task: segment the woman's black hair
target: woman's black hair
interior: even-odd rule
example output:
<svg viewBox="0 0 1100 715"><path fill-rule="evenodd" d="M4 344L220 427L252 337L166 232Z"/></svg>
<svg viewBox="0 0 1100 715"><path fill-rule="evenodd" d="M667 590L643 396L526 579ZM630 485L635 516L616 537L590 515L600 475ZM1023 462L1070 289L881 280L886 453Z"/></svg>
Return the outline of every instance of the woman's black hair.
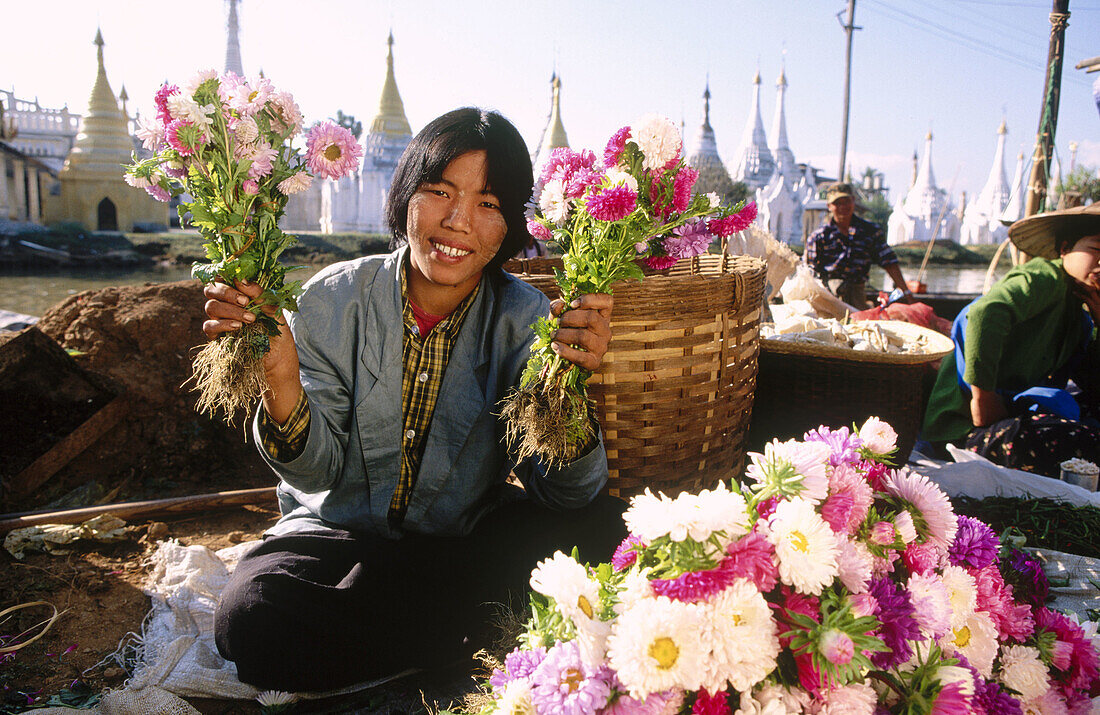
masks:
<svg viewBox="0 0 1100 715"><path fill-rule="evenodd" d="M499 267L523 248L530 238L524 214L525 206L533 190L532 164L525 142L513 124L499 113L474 107L463 107L449 112L433 120L414 137L402 155L395 172L388 198L386 212L388 224L392 234L391 248L407 243L407 219L409 202L421 185L440 181L447 166L455 159L468 152L483 150L487 153L489 187L498 200L508 229L501 246L489 267Z"/></svg>

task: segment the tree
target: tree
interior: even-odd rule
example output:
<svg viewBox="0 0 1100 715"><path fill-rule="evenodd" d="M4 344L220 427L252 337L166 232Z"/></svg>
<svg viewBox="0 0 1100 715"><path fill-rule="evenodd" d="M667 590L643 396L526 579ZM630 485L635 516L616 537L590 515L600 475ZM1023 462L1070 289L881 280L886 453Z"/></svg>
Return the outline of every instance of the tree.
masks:
<svg viewBox="0 0 1100 715"><path fill-rule="evenodd" d="M748 201L751 197L753 192L749 188L744 182L737 181L733 183L732 187L721 197L723 204L731 206L735 205L741 201Z"/></svg>
<svg viewBox="0 0 1100 715"><path fill-rule="evenodd" d="M862 202L861 211L865 219L884 228L888 225L888 221L892 212L892 208L886 198L884 193L878 192L873 192L866 200Z"/></svg>
<svg viewBox="0 0 1100 715"><path fill-rule="evenodd" d="M341 110L337 110L336 118L332 120L340 126L347 128L353 134L356 139L360 139L362 132L362 122L356 120L355 115L345 115Z"/></svg>
<svg viewBox="0 0 1100 715"><path fill-rule="evenodd" d="M1075 192L1079 194L1082 203L1095 202L1100 201L1100 176L1097 169L1085 166L1079 166L1058 185L1058 193L1063 195L1067 192Z"/></svg>

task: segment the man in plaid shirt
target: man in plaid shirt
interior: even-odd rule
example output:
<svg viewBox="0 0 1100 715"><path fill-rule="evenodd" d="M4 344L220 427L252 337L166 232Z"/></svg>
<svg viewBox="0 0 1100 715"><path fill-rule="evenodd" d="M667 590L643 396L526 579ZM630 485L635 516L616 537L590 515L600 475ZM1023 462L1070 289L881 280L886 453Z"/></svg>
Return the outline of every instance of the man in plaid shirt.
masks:
<svg viewBox="0 0 1100 715"><path fill-rule="evenodd" d="M883 232L879 226L854 215L855 194L851 184L837 183L829 187L827 194L830 220L811 235L806 242L803 259L835 295L859 310L866 309L866 282L872 263L882 266L897 286L903 290L905 301L911 300L912 295L900 270L897 257L887 244Z"/></svg>

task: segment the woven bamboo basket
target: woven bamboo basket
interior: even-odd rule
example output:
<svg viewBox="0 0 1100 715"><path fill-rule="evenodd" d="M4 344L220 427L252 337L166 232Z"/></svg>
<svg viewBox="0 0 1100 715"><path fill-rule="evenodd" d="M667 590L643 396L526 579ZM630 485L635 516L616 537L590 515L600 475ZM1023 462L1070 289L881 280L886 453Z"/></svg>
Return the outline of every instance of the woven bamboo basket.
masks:
<svg viewBox="0 0 1100 715"><path fill-rule="evenodd" d="M608 492L627 498L648 488L671 494L708 488L743 471L745 444L756 382L759 328L766 275L765 262L755 258L722 254L683 259L666 273L650 275L643 281L626 281L613 285L612 339L601 367L589 380L590 394L596 403L609 464ZM514 260L504 267L554 299L559 297L552 270L561 267L560 258Z"/></svg>
<svg viewBox="0 0 1100 715"><path fill-rule="evenodd" d="M833 428L859 426L872 415L891 424L898 435L896 461L905 463L920 432L929 391L935 375L935 363L954 348L951 339L927 328L895 321L880 321L884 329L911 340L920 337L926 345L924 354L883 354L804 342L790 342L772 339L761 340L756 404L748 440L750 449L759 451L771 439L801 439L805 432L823 425Z"/></svg>

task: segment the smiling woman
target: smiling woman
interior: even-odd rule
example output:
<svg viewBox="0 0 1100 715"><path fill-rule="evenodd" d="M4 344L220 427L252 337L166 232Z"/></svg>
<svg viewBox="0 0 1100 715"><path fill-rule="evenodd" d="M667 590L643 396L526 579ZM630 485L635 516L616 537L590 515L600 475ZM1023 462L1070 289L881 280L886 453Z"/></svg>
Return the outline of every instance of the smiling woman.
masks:
<svg viewBox="0 0 1100 715"><path fill-rule="evenodd" d="M534 338L530 325L550 310L542 293L499 268L529 240L523 209L533 187L530 158L517 130L500 114L465 107L433 120L410 144L397 167L387 212L396 250L386 256L371 256L326 267L305 286L298 307L271 342L264 369L270 386L252 428L262 456L279 476L281 517L261 546L244 557L222 595L216 615L215 636L221 654L235 662L242 681L279 690L325 690L407 669L447 663L479 644L496 604L523 597L529 572L540 557L577 546L588 559L607 559L624 534L620 516L625 504L600 493L607 478L606 454L598 430L573 462L549 465L536 458L518 460L505 449L498 402L517 385ZM562 340L585 350L560 345L561 356L596 369L610 341L610 296L590 295L562 317ZM207 287L207 335L238 329L248 316L242 308L260 289L240 283ZM506 484L510 472L524 485L522 491Z"/></svg>

